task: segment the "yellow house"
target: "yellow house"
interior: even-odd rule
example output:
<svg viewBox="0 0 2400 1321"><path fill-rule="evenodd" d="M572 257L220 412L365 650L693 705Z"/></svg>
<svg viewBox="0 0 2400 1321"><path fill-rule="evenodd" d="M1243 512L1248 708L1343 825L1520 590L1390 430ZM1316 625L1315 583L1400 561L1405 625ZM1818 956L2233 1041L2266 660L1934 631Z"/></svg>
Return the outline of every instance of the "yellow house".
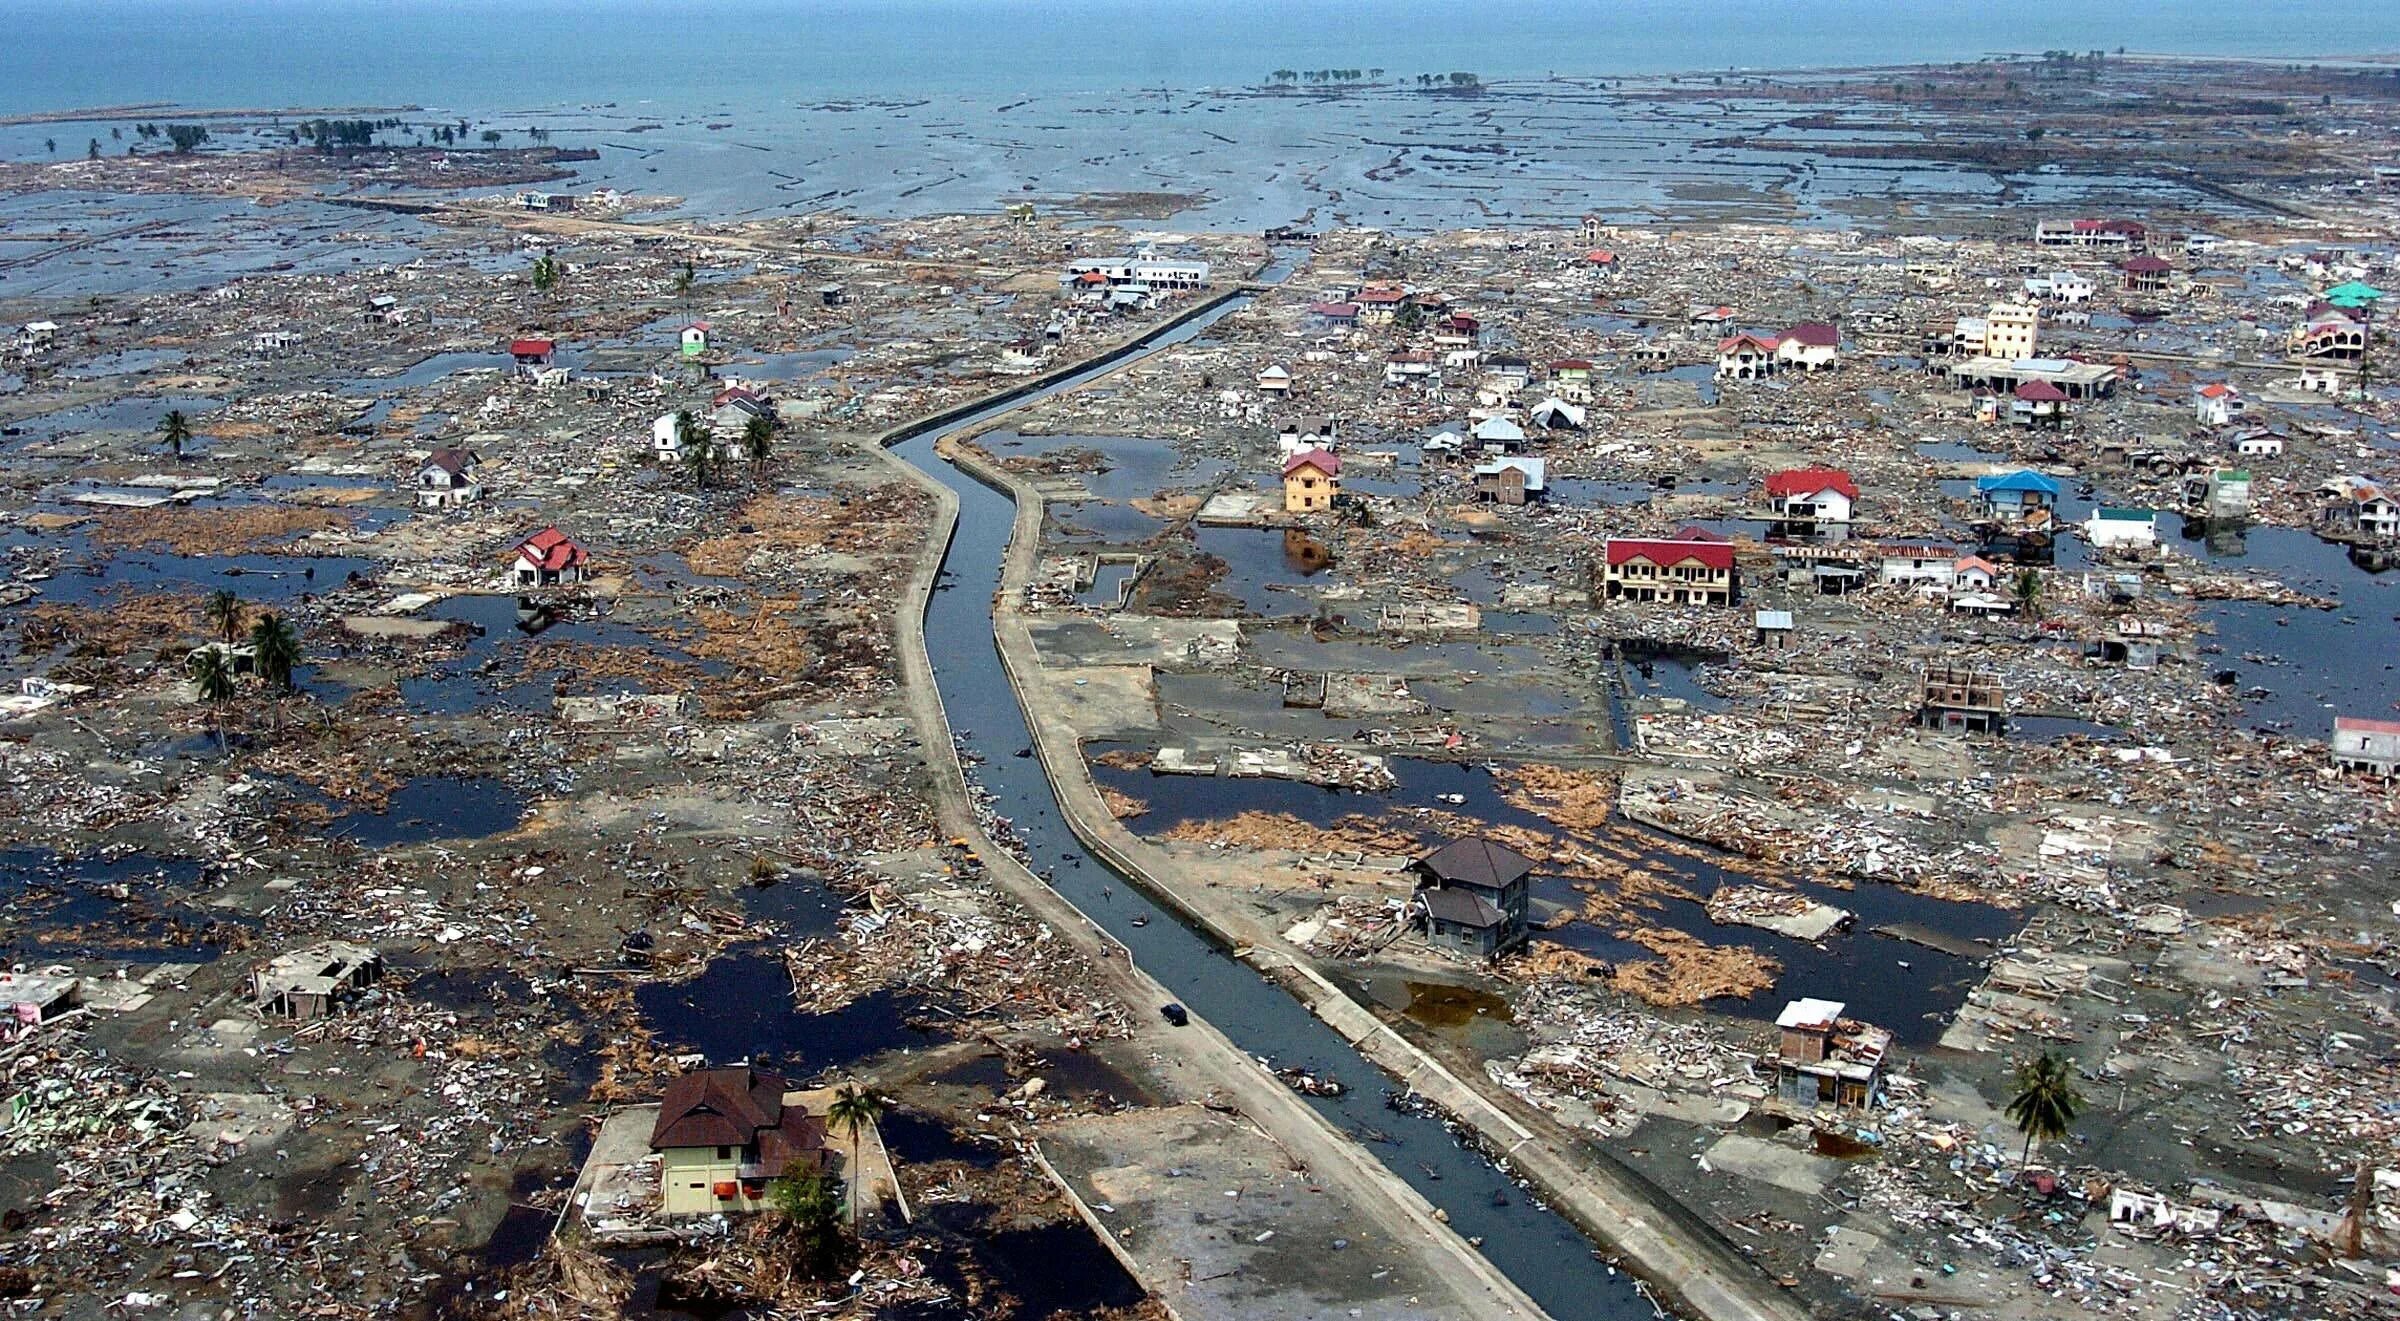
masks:
<svg viewBox="0 0 2400 1321"><path fill-rule="evenodd" d="M649 1145L661 1160L661 1211L669 1216L754 1211L764 1208L767 1185L788 1171L824 1168L826 1124L803 1106L786 1102L787 1081L778 1075L745 1067L729 1067L688 1073L670 1084L662 1100Z"/></svg>
<svg viewBox="0 0 2400 1321"><path fill-rule="evenodd" d="M1339 490L1340 459L1321 447L1296 453L1286 460L1282 469L1285 513L1313 513L1329 510Z"/></svg>
<svg viewBox="0 0 2400 1321"><path fill-rule="evenodd" d="M1984 355L2009 361L2035 357L2039 317L2038 309L2021 304L1996 303L1987 311Z"/></svg>

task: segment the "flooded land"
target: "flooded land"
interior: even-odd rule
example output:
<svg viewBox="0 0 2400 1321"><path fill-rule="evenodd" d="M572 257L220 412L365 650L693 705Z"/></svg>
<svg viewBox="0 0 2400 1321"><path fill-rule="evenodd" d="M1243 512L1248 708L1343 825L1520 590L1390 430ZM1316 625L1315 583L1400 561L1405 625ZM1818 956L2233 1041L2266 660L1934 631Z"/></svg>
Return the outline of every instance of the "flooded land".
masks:
<svg viewBox="0 0 2400 1321"><path fill-rule="evenodd" d="M0 122L0 986L0 1303L26 1316L1138 1318L2384 1317L2400 1259L2400 397L2384 322L2400 300L2400 81L2391 66L2051 54L1834 72L1503 80L1323 70L1246 88L805 103L767 114L597 101L509 115L63 108Z"/></svg>

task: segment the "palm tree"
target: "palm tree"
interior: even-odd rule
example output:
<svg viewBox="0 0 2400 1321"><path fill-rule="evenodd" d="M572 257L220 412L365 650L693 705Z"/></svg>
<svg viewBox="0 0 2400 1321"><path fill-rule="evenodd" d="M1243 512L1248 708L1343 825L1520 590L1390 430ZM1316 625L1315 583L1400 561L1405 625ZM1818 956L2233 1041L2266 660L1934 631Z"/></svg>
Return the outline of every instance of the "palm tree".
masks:
<svg viewBox="0 0 2400 1321"><path fill-rule="evenodd" d="M680 459L694 479L696 488L706 488L713 457L713 444L689 408L678 410L674 416L674 430Z"/></svg>
<svg viewBox="0 0 2400 1321"><path fill-rule="evenodd" d="M2040 613L2040 596L2041 586L2038 574L2029 568L2020 570L2013 583L2015 598L2021 610L2029 617L2038 617Z"/></svg>
<svg viewBox="0 0 2400 1321"><path fill-rule="evenodd" d="M188 669L199 699L218 709L213 722L221 752L225 746L223 710L234 694L234 675L225 653L212 645L195 652L190 659Z"/></svg>
<svg viewBox="0 0 2400 1321"><path fill-rule="evenodd" d="M2021 1164L2029 1165L2031 1149L2036 1142L2054 1140L2067 1134L2083 1100L2075 1088L2067 1059L2056 1052L2048 1051L2021 1064L2017 1075L2018 1091L2003 1111L2027 1137Z"/></svg>
<svg viewBox="0 0 2400 1321"><path fill-rule="evenodd" d="M188 419L183 411L179 409L168 411L158 428L164 442L179 461L182 457L185 445L192 437Z"/></svg>
<svg viewBox="0 0 2400 1321"><path fill-rule="evenodd" d="M203 606L204 617L217 629L228 646L232 644L244 618L244 608L239 598L232 590L220 588L210 593Z"/></svg>
<svg viewBox="0 0 2400 1321"><path fill-rule="evenodd" d="M672 283L673 290L678 297L688 300L696 281L696 273L693 263L687 259L674 277Z"/></svg>
<svg viewBox="0 0 2400 1321"><path fill-rule="evenodd" d="M741 438L745 456L755 465L764 463L770 455L775 427L772 418L761 415L751 417L745 425Z"/></svg>
<svg viewBox="0 0 2400 1321"><path fill-rule="evenodd" d="M293 671L300 658L299 639L291 624L277 613L269 612L259 617L252 626L250 633L257 671L269 683L286 693L293 689Z"/></svg>
<svg viewBox="0 0 2400 1321"><path fill-rule="evenodd" d="M852 1227L855 1232L860 1211L861 1195L859 1161L862 1130L874 1123L882 1108L882 1102L871 1093L862 1091L853 1084L844 1084L825 1113L829 1125L848 1129L851 1147L851 1158L847 1171Z"/></svg>
<svg viewBox="0 0 2400 1321"><path fill-rule="evenodd" d="M531 271L531 281L537 291L546 294L553 292L560 283L561 273L558 263L552 254L545 252L536 259Z"/></svg>

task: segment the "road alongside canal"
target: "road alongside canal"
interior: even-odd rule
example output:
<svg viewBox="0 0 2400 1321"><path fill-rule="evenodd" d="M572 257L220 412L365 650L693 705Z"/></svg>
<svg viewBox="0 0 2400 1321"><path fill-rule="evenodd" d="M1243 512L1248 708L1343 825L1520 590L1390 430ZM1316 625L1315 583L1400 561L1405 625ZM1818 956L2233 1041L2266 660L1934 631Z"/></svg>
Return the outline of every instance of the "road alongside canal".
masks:
<svg viewBox="0 0 2400 1321"><path fill-rule="evenodd" d="M941 667L916 673L913 641L903 633L912 700L927 679L939 693L926 728L947 717L985 762L978 776L1050 882L1036 910L1064 901L1122 942L1139 966L1136 987L1152 979L1210 1023L1229 1030L1241 1052L1307 1068L1345 1084L1345 1096L1301 1101L1247 1062L1235 1066L1253 1100L1301 1108L1297 1130L1268 1121L1279 1139L1351 1168L1415 1220L1430 1228L1435 1205L1455 1233L1439 1235L1482 1270L1495 1266L1534 1303L1560 1317L1646 1318L1655 1311L1631 1278L1594 1259L1591 1241L1429 1117L1394 1112L1381 1104L1392 1074L1452 1096L1504 1148L1530 1136L1308 969L1285 962L1272 978L1230 956L1220 933L1119 878L1150 882L1115 849L1095 850L1053 788L1054 772L1077 794L1055 742L1063 732L1044 720L1043 739L1030 733L998 641L1010 631L995 624L995 600L1011 595L1003 579L1029 572L1039 511L961 471L936 449L942 440L979 431L1026 402L1086 383L1193 334L1234 304L1222 300L1104 361L972 410L958 411L885 437L939 490L957 519L946 562L957 578L932 592L920 637ZM1661 1281L1714 1317L1747 1319L1798 1316L1784 1299L1740 1284L1705 1254L1679 1250L1672 1216L1619 1200L1577 1219L1610 1230L1618 1246L1642 1248ZM937 771L948 796L965 792L956 766ZM1572 1177L1557 1180L1570 1193L1591 1190ZM1465 1249L1459 1235L1479 1244L1489 1264ZM1040 760L1013 755L1030 746L1044 752ZM1068 734L1066 760L1080 766Z"/></svg>
<svg viewBox="0 0 2400 1321"><path fill-rule="evenodd" d="M1065 828L1038 763L1011 755L1031 742L993 643L991 594L1013 523L1009 501L933 456L935 438L976 428L1032 399L1106 373L1129 354L970 411L899 429L885 458L937 497L936 525L902 601L899 625L902 683L910 713L923 732L942 829L975 840L996 881L1094 959L1108 983L1103 989L1139 1009L1178 999L1195 1011L1191 1026L1176 1030L1147 1015L1138 1029L1146 1045L1176 1064L1193 1092L1219 1089L1292 1153L1350 1214L1416 1255L1473 1315L1497 1318L1648 1318L1653 1310L1590 1255L1590 1244L1564 1223L1523 1206L1524 1196L1432 1121L1389 1112L1380 1105L1382 1079L1289 998L1109 873ZM952 739L953 721L960 741L984 757L979 780L1052 880L1047 885L984 838ZM1455 1210L1446 1229L1430 1203L1389 1168L1394 1164L1453 1182L1454 1193L1479 1198L1490 1215L1493 1194L1508 1197L1522 1226L1504 1218L1483 1229L1464 1224ZM1348 1057L1343 1080L1357 1090L1339 1106L1303 1100L1256 1063L1253 1054L1301 1064ZM1520 1239L1527 1256L1556 1258L1542 1302L1459 1236L1495 1230ZM1221 302L1132 351L1147 351L1197 332ZM1384 1139L1370 1150L1355 1137L1372 1129Z"/></svg>

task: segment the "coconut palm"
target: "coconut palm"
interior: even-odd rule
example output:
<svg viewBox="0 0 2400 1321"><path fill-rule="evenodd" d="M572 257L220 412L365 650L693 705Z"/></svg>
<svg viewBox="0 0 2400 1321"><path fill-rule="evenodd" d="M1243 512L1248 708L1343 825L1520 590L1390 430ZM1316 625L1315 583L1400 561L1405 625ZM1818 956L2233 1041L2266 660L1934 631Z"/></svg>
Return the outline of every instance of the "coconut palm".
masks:
<svg viewBox="0 0 2400 1321"><path fill-rule="evenodd" d="M740 439L746 457L754 464L763 464L770 455L775 428L773 420L763 415L751 417L745 425Z"/></svg>
<svg viewBox="0 0 2400 1321"><path fill-rule="evenodd" d="M183 411L178 409L167 412L158 428L163 440L176 459L182 458L185 445L192 437L188 419Z"/></svg>
<svg viewBox="0 0 2400 1321"><path fill-rule="evenodd" d="M296 632L288 621L276 613L268 612L260 616L252 625L250 635L257 671L268 683L286 693L293 689L293 671L300 658L299 641Z"/></svg>
<svg viewBox="0 0 2400 1321"><path fill-rule="evenodd" d="M679 409L674 416L674 428L680 460L693 477L696 489L706 489L714 458L712 441L690 409Z"/></svg>
<svg viewBox="0 0 2400 1321"><path fill-rule="evenodd" d="M231 646L244 620L245 611L240 599L232 590L220 588L210 593L203 605L204 618L220 633L223 642Z"/></svg>
<svg viewBox="0 0 2400 1321"><path fill-rule="evenodd" d="M680 298L688 299L696 283L696 271L693 263L687 258L673 278L672 285L674 293Z"/></svg>
<svg viewBox="0 0 2400 1321"><path fill-rule="evenodd" d="M855 1232L860 1212L861 1190L859 1159L862 1131L873 1124L882 1110L882 1102L871 1093L863 1091L853 1084L844 1084L826 1111L828 1126L847 1128L851 1147L851 1158L847 1171L852 1228Z"/></svg>
<svg viewBox="0 0 2400 1321"><path fill-rule="evenodd" d="M2038 574L2033 569L2021 569L2014 579L2014 595L2020 610L2030 617L2038 616L2041 611L2040 599L2041 585Z"/></svg>
<svg viewBox="0 0 2400 1321"><path fill-rule="evenodd" d="M2037 1141L2054 1140L2067 1134L2084 1099L2075 1088L2068 1060L2057 1052L2048 1051L2019 1065L2017 1080L2018 1090L2003 1111L2027 1137L2021 1164L2029 1164L2031 1150Z"/></svg>
<svg viewBox="0 0 2400 1321"><path fill-rule="evenodd" d="M188 673L194 684L198 698L217 710L213 722L221 752L225 745L223 711L235 691L234 675L226 654L212 645L196 652L190 658Z"/></svg>
<svg viewBox="0 0 2400 1321"><path fill-rule="evenodd" d="M553 292L559 285L562 273L558 263L553 255L545 252L536 259L531 271L531 281L537 291L546 294Z"/></svg>

